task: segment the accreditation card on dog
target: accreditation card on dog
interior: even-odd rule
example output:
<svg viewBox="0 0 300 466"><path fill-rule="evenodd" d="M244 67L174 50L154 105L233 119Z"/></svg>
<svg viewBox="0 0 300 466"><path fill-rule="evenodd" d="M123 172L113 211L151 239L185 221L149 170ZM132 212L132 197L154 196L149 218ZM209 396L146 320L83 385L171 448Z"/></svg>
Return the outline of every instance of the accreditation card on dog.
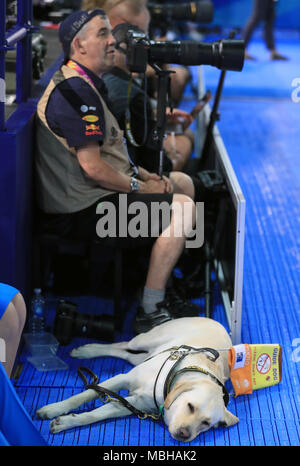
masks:
<svg viewBox="0 0 300 466"><path fill-rule="evenodd" d="M263 388L277 384L281 381L282 375L282 347L278 344L242 344L231 347L229 351L228 359L230 370L230 376L234 391L236 396L244 394L251 394L253 390Z"/></svg>

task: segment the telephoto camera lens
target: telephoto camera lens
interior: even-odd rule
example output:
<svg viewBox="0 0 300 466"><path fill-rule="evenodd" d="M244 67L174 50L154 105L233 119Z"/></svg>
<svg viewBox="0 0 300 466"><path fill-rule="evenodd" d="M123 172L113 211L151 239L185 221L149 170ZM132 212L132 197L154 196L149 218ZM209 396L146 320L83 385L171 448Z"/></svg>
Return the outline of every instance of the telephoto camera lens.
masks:
<svg viewBox="0 0 300 466"><path fill-rule="evenodd" d="M161 63L170 63L190 66L197 65L210 65L218 68L222 70L227 70L240 71L243 69L244 61L245 45L243 40L233 39L225 39L209 43L197 41L150 41L150 46L148 50L149 55L148 59L150 63L160 62Z"/></svg>
<svg viewBox="0 0 300 466"><path fill-rule="evenodd" d="M186 3L174 4L169 3L161 5L151 2L147 4L147 6L151 14L151 18L154 22L162 20L184 20L188 21L197 22L209 23L213 20L214 7L212 1L201 1L197 2L190 2Z"/></svg>

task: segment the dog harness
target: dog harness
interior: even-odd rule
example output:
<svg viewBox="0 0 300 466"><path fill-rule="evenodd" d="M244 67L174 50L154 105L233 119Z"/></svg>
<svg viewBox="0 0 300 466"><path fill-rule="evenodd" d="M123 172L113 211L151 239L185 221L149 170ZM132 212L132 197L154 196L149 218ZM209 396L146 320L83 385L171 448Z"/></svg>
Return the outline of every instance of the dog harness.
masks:
<svg viewBox="0 0 300 466"><path fill-rule="evenodd" d="M134 414L141 419L145 419L149 417L156 421L162 420L164 413L164 401L170 391L172 384L177 376L185 372L197 372L208 376L223 389L223 400L226 407L229 401L229 394L224 384L212 373L198 366L187 366L180 369L177 369L181 361L188 355L199 353L209 353L205 355L214 362L219 358L219 352L211 348L196 348L185 345L180 345L182 346L169 348L158 354L166 352L171 352L162 365L155 380L153 391L153 398L159 414L152 413L150 414L140 410L135 407L119 394L105 388L98 384L99 379L91 370L82 366L78 368L78 374L82 379L86 389L92 389L96 391L103 402L113 401L117 401L124 406ZM87 372L93 379L92 383L88 383L86 378L82 372ZM155 355L148 358L147 360L152 359Z"/></svg>
<svg viewBox="0 0 300 466"><path fill-rule="evenodd" d="M225 406L227 406L229 399L229 394L224 384L212 373L198 366L187 366L181 369L177 369L181 361L188 355L199 353L210 353L210 355L206 354L209 359L214 362L219 358L219 352L211 348L196 348L185 345L181 345L183 346L170 348L170 349L164 351L172 351L159 370L155 383L154 382L153 396L155 404L158 410L163 414L163 403L171 389L172 384L177 376L187 372L197 372L208 376L223 389L223 398Z"/></svg>

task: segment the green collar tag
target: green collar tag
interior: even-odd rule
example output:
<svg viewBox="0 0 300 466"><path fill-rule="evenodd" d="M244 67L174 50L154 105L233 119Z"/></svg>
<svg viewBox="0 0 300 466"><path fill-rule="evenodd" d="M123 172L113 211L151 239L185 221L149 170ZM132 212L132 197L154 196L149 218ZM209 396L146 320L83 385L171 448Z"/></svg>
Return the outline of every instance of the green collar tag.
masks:
<svg viewBox="0 0 300 466"><path fill-rule="evenodd" d="M160 405L159 407L159 411L162 417L164 417L164 405Z"/></svg>

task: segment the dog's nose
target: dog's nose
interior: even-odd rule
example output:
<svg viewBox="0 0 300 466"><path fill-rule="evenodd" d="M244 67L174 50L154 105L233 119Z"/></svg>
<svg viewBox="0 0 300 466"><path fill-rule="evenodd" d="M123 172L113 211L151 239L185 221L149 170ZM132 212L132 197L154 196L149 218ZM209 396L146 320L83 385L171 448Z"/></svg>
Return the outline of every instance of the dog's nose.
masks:
<svg viewBox="0 0 300 466"><path fill-rule="evenodd" d="M190 432L188 428L183 428L183 427L179 429L178 428L177 434L178 438L182 440L188 439L190 436Z"/></svg>

